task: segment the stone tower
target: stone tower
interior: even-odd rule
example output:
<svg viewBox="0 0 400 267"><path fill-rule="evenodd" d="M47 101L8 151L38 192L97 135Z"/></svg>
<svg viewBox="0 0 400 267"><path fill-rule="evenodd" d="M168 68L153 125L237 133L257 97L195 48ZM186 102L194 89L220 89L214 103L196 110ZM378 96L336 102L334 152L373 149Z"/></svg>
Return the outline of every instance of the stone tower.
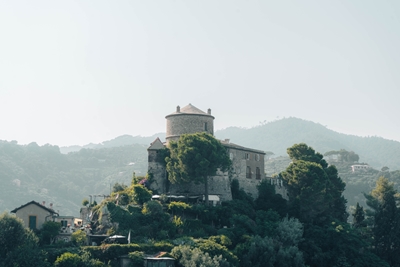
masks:
<svg viewBox="0 0 400 267"><path fill-rule="evenodd" d="M208 109L207 113L206 113L190 104L182 108L178 106L175 112L166 116L166 142L179 139L180 135L185 134L189 134L201 132L206 132L212 135L214 134L214 118L211 114L211 109Z"/></svg>

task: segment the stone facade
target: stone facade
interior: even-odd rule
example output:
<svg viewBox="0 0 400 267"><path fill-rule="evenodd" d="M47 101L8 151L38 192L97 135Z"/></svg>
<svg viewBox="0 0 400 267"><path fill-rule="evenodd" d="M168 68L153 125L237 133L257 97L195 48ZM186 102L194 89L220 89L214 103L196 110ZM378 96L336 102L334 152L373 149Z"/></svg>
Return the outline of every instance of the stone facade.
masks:
<svg viewBox="0 0 400 267"><path fill-rule="evenodd" d="M166 141L175 140L179 139L179 136L183 134L190 134L200 132L206 132L213 135L214 131L214 117L210 115L212 110L208 109L208 113L205 113L190 104L181 109L178 105L176 112L166 116L167 123L166 130Z"/></svg>
<svg viewBox="0 0 400 267"><path fill-rule="evenodd" d="M165 164L160 156L163 150L169 141L179 139L180 135L201 132L206 132L213 135L214 129L214 118L211 114L211 109L206 113L195 107L190 104L181 109L178 105L176 112L166 116L167 124L166 143L162 143L158 138L152 143L148 149L148 172L152 177L151 189L157 194L178 195L189 197L192 196L203 196L205 188L203 184L171 184L168 180ZM231 185L232 179L238 179L240 187L247 193L254 197L258 196L257 185L264 179L272 179L265 177L264 166L264 159L265 155L264 151L243 147L226 140L220 141L226 148L229 156L232 162L232 167L230 171L226 172L219 172L214 176L209 178L208 188L210 197L212 195L221 201L232 200Z"/></svg>

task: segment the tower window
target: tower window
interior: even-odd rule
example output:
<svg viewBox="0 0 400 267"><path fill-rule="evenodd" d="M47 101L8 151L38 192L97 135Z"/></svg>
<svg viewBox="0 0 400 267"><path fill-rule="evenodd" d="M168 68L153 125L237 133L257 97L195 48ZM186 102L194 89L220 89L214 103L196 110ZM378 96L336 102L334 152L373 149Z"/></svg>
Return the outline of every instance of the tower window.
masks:
<svg viewBox="0 0 400 267"><path fill-rule="evenodd" d="M207 126L207 122L205 122L204 125L204 131L207 131L208 130Z"/></svg>
<svg viewBox="0 0 400 267"><path fill-rule="evenodd" d="M247 166L246 171L246 178L252 178L251 175L252 177L251 170L250 166Z"/></svg>
<svg viewBox="0 0 400 267"><path fill-rule="evenodd" d="M258 167L256 167L256 179L261 179L261 175L260 168Z"/></svg>

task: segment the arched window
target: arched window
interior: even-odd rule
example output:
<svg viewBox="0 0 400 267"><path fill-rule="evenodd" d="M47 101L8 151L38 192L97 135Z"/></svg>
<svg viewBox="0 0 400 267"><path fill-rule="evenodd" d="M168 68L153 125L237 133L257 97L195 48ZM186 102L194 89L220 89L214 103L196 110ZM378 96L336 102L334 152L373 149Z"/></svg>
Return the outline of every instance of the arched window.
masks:
<svg viewBox="0 0 400 267"><path fill-rule="evenodd" d="M246 171L246 178L252 178L251 175L252 177L251 173L251 169L250 166L247 166Z"/></svg>

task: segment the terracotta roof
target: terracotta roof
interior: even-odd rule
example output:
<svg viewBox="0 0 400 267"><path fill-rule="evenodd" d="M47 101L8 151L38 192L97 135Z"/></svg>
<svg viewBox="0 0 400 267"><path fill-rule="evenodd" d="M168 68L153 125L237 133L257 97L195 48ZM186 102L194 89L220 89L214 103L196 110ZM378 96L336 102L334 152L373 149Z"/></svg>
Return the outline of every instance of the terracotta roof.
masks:
<svg viewBox="0 0 400 267"><path fill-rule="evenodd" d="M58 213L51 209L46 207L35 201L30 201L32 202L29 202L19 207L14 209L15 210L10 211L11 213L15 213L19 210L31 204L32 204L36 205L49 212L53 214L58 214Z"/></svg>
<svg viewBox="0 0 400 267"><path fill-rule="evenodd" d="M178 106L176 111L168 115L167 116L167 117L171 115L182 114L195 114L211 116L211 115L203 111L196 107L191 104L189 104L181 108ZM179 108L179 112L178 110Z"/></svg>
<svg viewBox="0 0 400 267"><path fill-rule="evenodd" d="M205 112L190 104L188 104L188 105L180 109L180 112L183 113L201 114L206 114Z"/></svg>
<svg viewBox="0 0 400 267"><path fill-rule="evenodd" d="M265 156L265 152L260 150L245 147L229 142L231 141L225 140L220 140L221 144L225 146L225 147L229 147L235 149L246 151L255 152L255 153L264 154Z"/></svg>

